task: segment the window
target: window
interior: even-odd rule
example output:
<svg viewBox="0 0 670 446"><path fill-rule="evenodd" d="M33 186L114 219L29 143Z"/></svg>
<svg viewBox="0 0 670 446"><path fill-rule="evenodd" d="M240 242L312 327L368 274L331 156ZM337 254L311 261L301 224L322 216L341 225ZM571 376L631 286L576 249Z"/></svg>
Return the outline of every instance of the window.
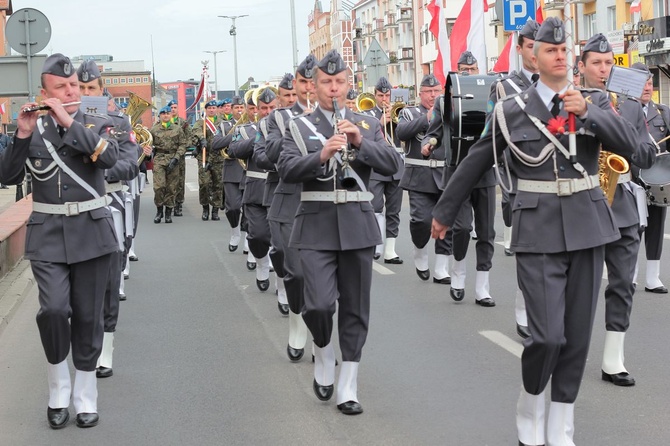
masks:
<svg viewBox="0 0 670 446"><path fill-rule="evenodd" d="M135 79L135 83L141 83L141 79L140 77L136 77Z"/></svg>
<svg viewBox="0 0 670 446"><path fill-rule="evenodd" d="M121 78L120 81L121 84L126 84L126 78Z"/></svg>
<svg viewBox="0 0 670 446"><path fill-rule="evenodd" d="M616 15L616 11L615 6L612 6L607 8L607 29L608 31L612 31L617 30Z"/></svg>
<svg viewBox="0 0 670 446"><path fill-rule="evenodd" d="M662 17L666 15L665 8L665 1L663 0L654 0L654 16L657 17Z"/></svg>
<svg viewBox="0 0 670 446"><path fill-rule="evenodd" d="M111 79L107 78L105 80L105 84L109 85L110 83L111 85Z"/></svg>
<svg viewBox="0 0 670 446"><path fill-rule="evenodd" d="M131 84L134 82L134 79L131 77L129 77L127 81L130 85Z"/></svg>
<svg viewBox="0 0 670 446"><path fill-rule="evenodd" d="M150 82L149 81L149 80L148 76L144 76L143 78L143 82L146 83Z"/></svg>
<svg viewBox="0 0 670 446"><path fill-rule="evenodd" d="M585 36L585 40L590 38L597 33L596 17L594 12L593 14L584 14Z"/></svg>
<svg viewBox="0 0 670 446"><path fill-rule="evenodd" d="M114 78L113 80L113 84L118 84L119 79L118 78Z"/></svg>

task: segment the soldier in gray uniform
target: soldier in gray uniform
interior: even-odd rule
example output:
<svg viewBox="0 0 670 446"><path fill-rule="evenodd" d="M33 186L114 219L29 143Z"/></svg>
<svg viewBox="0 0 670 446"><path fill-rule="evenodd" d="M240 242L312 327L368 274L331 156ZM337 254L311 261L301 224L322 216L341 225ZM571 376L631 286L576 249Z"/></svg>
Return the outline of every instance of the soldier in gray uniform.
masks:
<svg viewBox="0 0 670 446"><path fill-rule="evenodd" d="M608 275L608 284L605 290L606 311L605 312L606 332L602 366L602 379L619 386L631 386L635 384L635 380L627 371L624 365L624 338L630 322L634 290L634 274L640 243L640 220L635 193L641 188L630 180L632 175L628 172L620 175L611 207L621 238L606 245L605 252L605 259ZM604 35L599 33L591 37L584 46L579 66L584 79L584 87L605 90L603 80L609 77L614 61L612 48ZM631 156L626 158L629 164L642 168L649 168L654 163L656 150L649 136L641 103L632 98L616 97L613 93L611 97L614 106L621 116L633 124L640 136L640 142ZM646 213L646 205L640 211Z"/></svg>
<svg viewBox="0 0 670 446"><path fill-rule="evenodd" d="M535 20L528 20L519 33L516 49L517 53L521 57L522 65L519 71L514 71L504 78L492 83L489 103L492 107L498 100L510 95L521 93L538 80L539 76L533 54L533 50L535 35L540 26ZM503 162L499 169L502 195L501 205L504 224L503 232L504 252L507 256L511 256L515 253L510 249L512 226L512 209L516 193L516 175L504 166L510 163ZM516 332L524 339L529 336L525 304L521 290L517 287L515 303ZM509 152L505 152L505 157L509 157Z"/></svg>
<svg viewBox="0 0 670 446"><path fill-rule="evenodd" d="M165 223L172 223L172 211L175 205L175 200L179 176L177 168L179 161L184 155L189 142L181 127L172 123L171 108L166 106L159 110L159 121L150 129L153 139L154 150L153 161L153 176L154 200L157 209L157 213L153 222L159 224L165 214Z"/></svg>
<svg viewBox="0 0 670 446"><path fill-rule="evenodd" d="M269 287L270 262L269 251L271 244L270 230L267 218L267 208L263 206L263 201L265 182L268 175L263 169L259 167L253 155L255 142L259 140L258 131L267 134L267 122L263 120L276 108L277 102L276 94L270 88L266 88L258 95L257 112L257 118L262 120L257 124L252 123L238 127L235 136L228 149L229 156L235 159L244 160L247 166L246 179L242 201L248 225L247 238L249 245L249 250L256 260L256 283L259 290L266 291Z"/></svg>
<svg viewBox="0 0 670 446"><path fill-rule="evenodd" d="M290 73L286 73L278 85L278 94L279 108L271 111L269 115L260 121L253 155L256 165L267 172L262 205L268 211L271 206L274 195L279 182L279 175L276 169L276 163L270 160L267 155L267 140L278 136L274 133L270 135L270 127L278 128L277 118L283 123L288 121L291 116L290 108L296 103L297 97L294 85L295 77ZM284 267L284 249L275 247L282 242L277 231L273 231L273 226L279 226L268 219L271 242L269 254L276 274L276 285L278 301L278 311L284 316L288 316L290 311L284 281L285 274ZM277 139L282 140L285 127L283 125ZM283 115L278 117L277 113Z"/></svg>
<svg viewBox="0 0 670 446"><path fill-rule="evenodd" d="M42 70L42 104L49 107L48 113L41 117L25 110L38 104L28 102L19 114L16 134L0 158L0 183L13 185L23 182L26 165L33 175L33 211L27 224L25 257L31 261L31 267L39 289L38 328L48 363L49 400L47 414L49 425L54 429L64 428L69 418L68 407L72 393L78 427L92 427L98 423L97 403L96 364L102 348L104 296L110 269L111 254L119 249L111 212L108 206L110 200L105 194L105 170L113 167L120 155L117 141L109 136L114 124L106 115L88 114L79 110L80 91L74 67L66 56L57 53L47 57ZM72 388L67 358L72 344L72 360L76 370Z"/></svg>
<svg viewBox="0 0 670 446"><path fill-rule="evenodd" d="M368 116L352 112L339 105L344 103L349 86L346 66L337 51L331 49L319 63L315 76L316 92L319 106L314 113L291 119L279 160L279 172L285 182L303 183L300 202L289 246L299 249L305 284L303 317L314 339L315 357L313 389L320 400L327 401L333 396L335 375L335 350L331 342L334 315L338 302L338 328L342 360L337 388L337 407L343 414L354 415L363 411L357 396L358 367L368 328L373 252L381 237L370 202L372 195L367 189L372 167L382 175L393 175L400 167L403 158L385 140L378 121Z"/></svg>
<svg viewBox="0 0 670 446"><path fill-rule="evenodd" d="M117 238L120 242L118 250L111 254L111 265L104 303L104 331L102 347L102 351L97 364L96 377L101 378L112 376L113 344L119 312L119 304L121 283L123 279L123 270L127 261L126 255L131 243L133 235L133 213L132 198L124 189L126 182L134 180L139 173L139 167L137 161L140 154L140 148L134 140L128 116L118 111L109 111L108 115L115 125L114 132L117 137L119 148L119 157L114 166L105 171L106 191L112 199L110 209L113 214ZM103 96L102 78L96 62L91 59L82 63L77 70L80 91L82 96Z"/></svg>
<svg viewBox="0 0 670 446"><path fill-rule="evenodd" d="M667 294L668 290L660 280L660 259L662 252L664 237L664 230L667 207L650 204L647 208L648 212L647 225L644 231L644 237L646 256L646 278L645 291L660 294ZM643 63L637 62L631 67L649 72L649 77L640 100L649 132L654 141L660 141L670 135L670 109L665 104L656 104L652 99L653 89L653 75ZM668 140L658 144L658 153L666 153L668 149Z"/></svg>
<svg viewBox="0 0 670 446"><path fill-rule="evenodd" d="M483 307L492 307L496 305L489 291L489 272L492 266L495 234L494 226L495 208L495 193L496 178L492 167L480 180L471 192L469 199L465 201L457 219L446 238L449 254L453 252L454 261L452 266L450 296L454 301L462 301L465 297L466 263L465 259L469 245L474 214L475 229L478 236L476 244L476 268L475 303ZM452 147L450 123L444 118L444 97L442 96L435 101L431 122L423 140L424 146L429 144L432 137L438 141L436 147L443 147L446 151L446 166L444 172L444 184L448 183L465 155L461 154L461 159L457 159ZM474 75L478 74L477 61L469 51L465 51L458 59L458 71Z"/></svg>
<svg viewBox="0 0 670 446"><path fill-rule="evenodd" d="M278 261L272 260L276 271L282 270L289 308L289 332L287 350L288 358L292 361L298 361L304 356L304 348L307 341L307 328L302 317L304 302L304 282L299 250L288 245L297 209L300 204L301 183L287 183L281 178L275 190L271 206L268 212L273 249L276 253L276 258L283 258L282 267L278 266ZM268 135L266 139L266 155L269 161L277 164L284 145L284 137L287 132L289 118L313 112L308 106L308 95L313 97L314 85L312 78L317 60L310 53L299 65L295 74L294 85L298 100L291 108L274 110L268 117Z"/></svg>
<svg viewBox="0 0 670 446"><path fill-rule="evenodd" d="M598 157L600 146L629 158L635 153L640 136L631 124L612 109L606 94L597 90L581 90L568 89L565 35L563 24L558 18L547 17L537 32L534 50L540 75L539 81L520 94L509 96L497 103L481 139L473 146L448 185L434 210L433 237L443 237L447 226L453 224L461 205L479 180L502 155L509 145L511 165L518 177L518 187L513 214L512 248L516 254L518 282L526 300L530 337L524 341L524 350L521 358L523 386L517 405L517 428L519 445L573 445L574 406L584 371L602 275L606 244L620 237L614 218L599 184L598 173ZM576 114L576 161L570 162L567 135L561 132L557 116L567 119L567 112ZM545 430L545 388L551 379L551 401Z"/></svg>
<svg viewBox="0 0 670 446"><path fill-rule="evenodd" d="M375 252L375 258L379 258L383 251L384 264L402 264L403 260L395 253L395 244L399 231L400 219L399 215L401 208L403 191L399 184L403 175L404 165L399 170L392 175L381 175L373 170L370 182L370 190L374 195L373 205L380 229L385 239L384 243L379 245ZM381 77L375 86L375 93L376 107L369 111L368 114L377 118L382 123L384 136L387 140L398 152L403 153L396 130L397 124L392 120L390 99L391 91L391 85L385 77Z"/></svg>
<svg viewBox="0 0 670 446"><path fill-rule="evenodd" d="M405 169L400 186L409 193L410 213L409 231L414 245L414 260L417 273L422 280L428 280L430 273L428 263L428 243L430 239L430 228L432 217L432 210L440 196L442 191L442 174L445 164L445 148L441 146L431 150L430 146L424 149L422 145L431 117L435 100L441 93L443 89L433 74L428 74L422 79L419 89L420 104L415 107L405 107L400 113L399 120L396 130L399 139L405 144ZM440 284L450 284L449 266L450 248L445 240L436 240L434 249L435 253L435 267L432 281Z"/></svg>
<svg viewBox="0 0 670 446"><path fill-rule="evenodd" d="M357 98L358 96L356 90L352 89L350 89L346 97L346 107L350 109L353 113L358 111L357 102Z"/></svg>
<svg viewBox="0 0 670 446"><path fill-rule="evenodd" d="M185 194L185 181L186 167L185 156L180 159L178 167L179 178L177 186L177 190L175 200L174 217L183 216L183 206ZM192 141L191 132L191 128L187 121L178 115L178 104L176 100L171 100L167 104L171 109L172 120L173 124L181 127L185 134L188 141Z"/></svg>
<svg viewBox="0 0 670 446"><path fill-rule="evenodd" d="M239 245L241 239L242 199L243 190L240 185L244 180L245 171L241 164L236 159L232 159L224 155L222 172L223 191L225 214L232 230L228 248L230 252L235 252ZM226 133L218 133L214 138L212 142L212 150L221 151L227 150L232 141L234 135L233 128L244 112L245 106L243 99L239 95L232 98L233 118L232 125Z"/></svg>

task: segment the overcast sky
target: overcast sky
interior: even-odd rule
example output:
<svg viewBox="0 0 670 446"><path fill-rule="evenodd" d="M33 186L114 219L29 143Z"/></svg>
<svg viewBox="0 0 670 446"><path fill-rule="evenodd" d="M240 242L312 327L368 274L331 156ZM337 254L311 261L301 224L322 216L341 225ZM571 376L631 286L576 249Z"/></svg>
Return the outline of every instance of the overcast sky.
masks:
<svg viewBox="0 0 670 446"><path fill-rule="evenodd" d="M161 82L199 78L203 60L210 60L210 81L214 81L213 56L203 51L227 50L217 55L219 90L234 89L233 39L229 34L232 21L217 15L250 15L237 20L238 77L241 86L250 75L259 81L293 71L290 0L13 0L13 9L34 8L44 13L49 20L52 28L51 41L42 53L60 52L71 57L84 54L111 54L115 60L145 60L145 70L152 70L151 40L153 35L153 48L156 79ZM295 6L298 62L308 54L308 40L307 17L314 5L314 0L294 0ZM323 0L324 8L328 8L329 2Z"/></svg>

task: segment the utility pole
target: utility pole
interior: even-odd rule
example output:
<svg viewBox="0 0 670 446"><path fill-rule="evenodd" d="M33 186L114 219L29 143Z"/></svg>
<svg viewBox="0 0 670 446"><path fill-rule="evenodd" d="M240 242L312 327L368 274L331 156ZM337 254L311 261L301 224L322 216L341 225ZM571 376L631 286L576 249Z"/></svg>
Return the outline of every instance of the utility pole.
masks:
<svg viewBox="0 0 670 446"><path fill-rule="evenodd" d="M218 53L227 52L224 50L219 50L215 51L203 51L207 53L213 54L214 62L215 84L215 99L218 100L218 78L217 59L217 55Z"/></svg>
<svg viewBox="0 0 670 446"><path fill-rule="evenodd" d="M234 65L235 87L235 95L238 96L239 94L238 69L237 55L236 34L236 27L235 23L236 19L249 16L247 15L240 15L236 16L217 16L223 18L228 18L232 20L232 25L229 32L233 38L234 52Z"/></svg>

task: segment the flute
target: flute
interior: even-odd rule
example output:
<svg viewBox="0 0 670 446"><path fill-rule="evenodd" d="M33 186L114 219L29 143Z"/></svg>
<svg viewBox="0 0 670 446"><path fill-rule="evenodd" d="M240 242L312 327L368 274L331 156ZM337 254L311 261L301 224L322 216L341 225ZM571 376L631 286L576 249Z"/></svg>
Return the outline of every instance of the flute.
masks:
<svg viewBox="0 0 670 446"><path fill-rule="evenodd" d="M49 106L47 105L39 105L37 106L27 107L23 109L22 108L22 112L26 113L45 110L49 110L53 109ZM82 101L78 101L74 102L66 103L62 104L63 107L66 107L74 105L80 105Z"/></svg>

